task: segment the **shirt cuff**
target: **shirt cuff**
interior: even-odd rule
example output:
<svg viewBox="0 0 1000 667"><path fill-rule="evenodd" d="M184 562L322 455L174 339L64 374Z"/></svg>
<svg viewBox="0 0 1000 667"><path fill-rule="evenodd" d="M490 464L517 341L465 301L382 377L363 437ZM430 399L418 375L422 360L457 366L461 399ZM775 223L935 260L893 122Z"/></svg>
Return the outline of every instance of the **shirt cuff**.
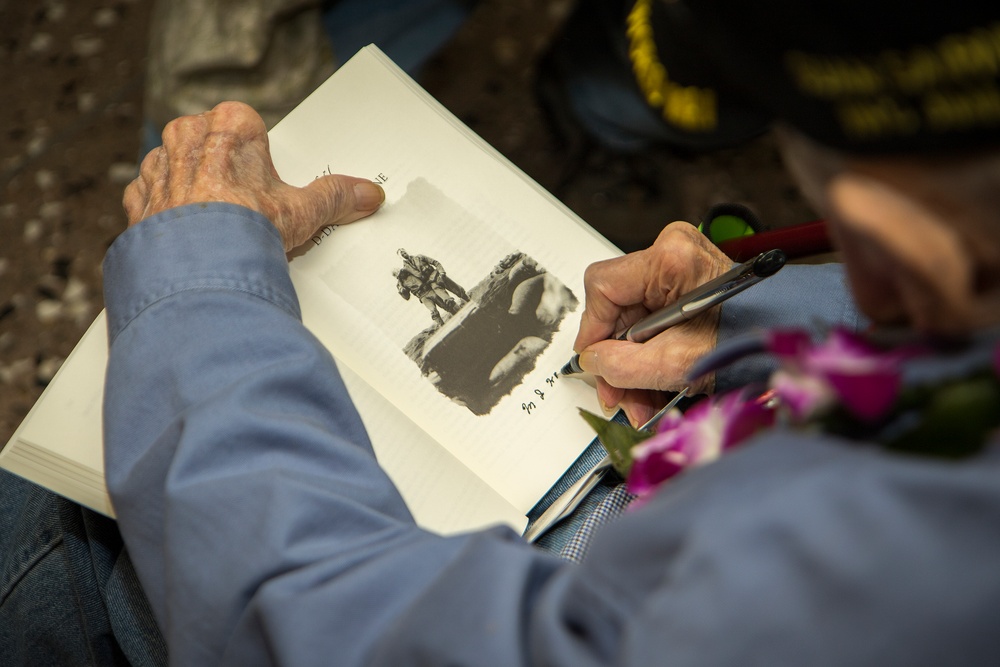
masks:
<svg viewBox="0 0 1000 667"><path fill-rule="evenodd" d="M301 317L280 235L277 230L263 215L239 205L215 202L186 205L161 212L127 229L112 244L104 260L104 294L108 317L109 341L113 341L126 326L150 305L181 292L192 290L232 290L259 297L284 310L297 319Z"/></svg>

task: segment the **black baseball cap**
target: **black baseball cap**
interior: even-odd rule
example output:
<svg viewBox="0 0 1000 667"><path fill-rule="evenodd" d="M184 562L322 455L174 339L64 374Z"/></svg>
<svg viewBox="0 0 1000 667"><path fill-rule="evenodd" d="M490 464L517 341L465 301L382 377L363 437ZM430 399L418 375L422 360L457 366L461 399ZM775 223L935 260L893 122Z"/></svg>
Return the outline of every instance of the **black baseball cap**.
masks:
<svg viewBox="0 0 1000 667"><path fill-rule="evenodd" d="M884 154L970 150L1000 144L1000 3L960 0L943 3L921 3L910 0L766 0L637 0L628 11L626 22L629 60L643 96L670 127L710 144L712 136L734 136L762 122L781 120L824 145L857 153Z"/></svg>

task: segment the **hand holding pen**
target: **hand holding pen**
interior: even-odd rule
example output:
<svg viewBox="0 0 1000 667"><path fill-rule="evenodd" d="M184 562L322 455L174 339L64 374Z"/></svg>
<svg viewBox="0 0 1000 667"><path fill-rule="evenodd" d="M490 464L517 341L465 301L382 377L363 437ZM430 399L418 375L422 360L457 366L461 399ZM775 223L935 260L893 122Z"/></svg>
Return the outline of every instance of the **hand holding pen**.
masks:
<svg viewBox="0 0 1000 667"><path fill-rule="evenodd" d="M580 368L595 374L599 397L605 408L623 407L634 424L645 422L664 401L662 391L676 391L684 386L684 378L693 361L715 348L719 313L713 306L777 271L785 261L779 250L733 269L731 260L688 223L674 223L666 228L651 248L593 266L586 277L587 305L575 347L584 352L581 359L573 358L564 370L570 373ZM615 342L614 338L628 339L628 333L622 329L633 323L631 341L650 340L640 348ZM690 318L690 324L671 330L668 336L656 334ZM692 394L711 390L711 386L706 379L703 386L692 386ZM675 297L678 290L687 291L681 298ZM641 318L640 312L648 315L652 310L655 316Z"/></svg>
<svg viewBox="0 0 1000 667"><path fill-rule="evenodd" d="M616 340L643 343L669 328L690 320L775 273L785 265L785 255L781 250L775 249L763 253L745 263L739 264L719 277L680 297L677 301L646 316L616 336ZM579 363L579 355L575 355L561 370L562 376L584 372Z"/></svg>

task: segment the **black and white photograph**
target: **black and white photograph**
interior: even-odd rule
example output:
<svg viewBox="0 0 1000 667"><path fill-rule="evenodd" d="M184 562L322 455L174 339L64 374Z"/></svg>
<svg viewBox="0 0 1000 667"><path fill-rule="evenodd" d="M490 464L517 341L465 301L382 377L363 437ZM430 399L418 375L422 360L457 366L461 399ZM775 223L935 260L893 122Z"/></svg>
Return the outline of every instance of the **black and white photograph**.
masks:
<svg viewBox="0 0 1000 667"><path fill-rule="evenodd" d="M449 276L440 262L430 257L400 249L401 267L394 271L397 293L414 308L419 304L429 312L431 323L408 342L404 350L426 378L443 394L478 415L487 414L503 396L508 395L536 365L537 358L548 345L566 314L575 310L580 302L567 287L524 253L514 252L500 259L490 272L467 292Z"/></svg>

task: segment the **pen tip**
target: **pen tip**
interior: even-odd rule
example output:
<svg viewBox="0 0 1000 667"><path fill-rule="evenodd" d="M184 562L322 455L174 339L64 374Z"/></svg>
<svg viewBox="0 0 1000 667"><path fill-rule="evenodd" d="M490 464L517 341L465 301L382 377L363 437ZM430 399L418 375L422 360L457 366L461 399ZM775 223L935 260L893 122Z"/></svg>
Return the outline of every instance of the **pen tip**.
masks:
<svg viewBox="0 0 1000 667"><path fill-rule="evenodd" d="M582 368L579 365L579 355L574 355L562 368L559 374L565 376L584 372Z"/></svg>

